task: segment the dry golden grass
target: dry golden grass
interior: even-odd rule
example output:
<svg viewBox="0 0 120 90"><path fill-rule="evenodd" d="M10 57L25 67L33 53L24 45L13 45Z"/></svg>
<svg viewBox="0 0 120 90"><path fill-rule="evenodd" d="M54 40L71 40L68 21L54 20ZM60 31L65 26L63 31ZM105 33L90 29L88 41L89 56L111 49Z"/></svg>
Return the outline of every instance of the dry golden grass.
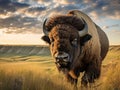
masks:
<svg viewBox="0 0 120 90"><path fill-rule="evenodd" d="M11 55L13 56L5 57L6 56L0 57L0 90L73 90L72 86L66 82L66 81L63 74L58 72L55 66L54 62L50 56L17 56ZM114 50L110 50L108 54L103 63L101 77L98 81L97 79L95 86L94 85L92 89L103 90L120 90L120 50L116 49L112 49ZM80 87L80 77L79 80L78 85L79 89L77 90L81 90Z"/></svg>
<svg viewBox="0 0 120 90"><path fill-rule="evenodd" d="M120 62L118 62L118 63L113 65L113 67L110 67L106 74L106 79L105 79L103 88L106 90L120 90Z"/></svg>
<svg viewBox="0 0 120 90"><path fill-rule="evenodd" d="M71 89L68 86L70 85L66 83L64 78L63 75L58 75L58 73L55 67L49 67L48 65L48 67L43 64L39 63L19 62L20 63L16 62L18 63L1 63L0 66L0 90L66 90ZM67 86L68 87L64 86L67 85Z"/></svg>

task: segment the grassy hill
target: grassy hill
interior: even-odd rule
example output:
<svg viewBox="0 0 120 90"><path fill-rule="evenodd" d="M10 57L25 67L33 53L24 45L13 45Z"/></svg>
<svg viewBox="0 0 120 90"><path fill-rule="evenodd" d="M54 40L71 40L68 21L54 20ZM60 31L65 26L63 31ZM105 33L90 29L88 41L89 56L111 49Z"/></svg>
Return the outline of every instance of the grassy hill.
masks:
<svg viewBox="0 0 120 90"><path fill-rule="evenodd" d="M1 45L0 48L0 55L2 56L6 55L4 56L8 55L7 56L11 55L15 56L16 55L22 55L24 56L29 55L49 55L50 53L49 48L46 46L11 46L7 45L5 46L6 45Z"/></svg>
<svg viewBox="0 0 120 90"><path fill-rule="evenodd" d="M63 74L58 72L55 66L53 58L50 56L50 52L48 47L44 46L0 46L0 90L72 90L72 86L66 82L66 81ZM103 60L102 71L101 76L99 80L97 80L95 84L92 88L92 89L103 90L119 90L120 88L120 46L110 46L109 51L104 61ZM78 87L79 89L77 90L81 90L80 87L80 79L79 77Z"/></svg>

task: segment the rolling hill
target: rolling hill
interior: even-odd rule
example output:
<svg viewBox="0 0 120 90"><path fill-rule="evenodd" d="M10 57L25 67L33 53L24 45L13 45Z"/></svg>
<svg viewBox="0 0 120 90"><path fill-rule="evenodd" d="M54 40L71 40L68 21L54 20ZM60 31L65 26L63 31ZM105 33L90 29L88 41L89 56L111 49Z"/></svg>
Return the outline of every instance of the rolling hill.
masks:
<svg viewBox="0 0 120 90"><path fill-rule="evenodd" d="M1 57L3 55L50 55L50 52L48 47L46 46L15 46L5 45L1 45L0 48L0 53Z"/></svg>

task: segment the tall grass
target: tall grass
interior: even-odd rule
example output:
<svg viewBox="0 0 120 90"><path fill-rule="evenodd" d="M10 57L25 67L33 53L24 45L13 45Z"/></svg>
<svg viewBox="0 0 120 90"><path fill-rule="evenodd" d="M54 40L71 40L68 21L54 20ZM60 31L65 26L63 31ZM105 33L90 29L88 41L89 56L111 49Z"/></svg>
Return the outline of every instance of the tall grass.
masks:
<svg viewBox="0 0 120 90"><path fill-rule="evenodd" d="M54 66L53 68L49 69L49 67L45 68L43 64L43 67L42 65L40 66L36 64L28 63L28 62L25 64L18 62L20 63L12 63L2 64L0 67L0 90L73 90L73 87L69 84L66 81L63 74L57 72L57 71ZM104 68L106 72L102 72L102 77L101 79L96 82L98 82L93 89L102 90L120 90L120 62L117 63L112 65L110 65ZM80 77L78 85L79 89L77 90L81 90L80 87ZM100 84L99 86L99 82L102 82L101 86ZM40 68L41 67L43 68Z"/></svg>
<svg viewBox="0 0 120 90"><path fill-rule="evenodd" d="M54 75L56 74L49 71L38 70L39 68L40 70L40 68L33 65L34 66L30 68L28 64L25 68L24 66L20 68L18 64L18 68L17 69L17 65L12 64L14 65L9 66L8 65L6 69L3 65L0 69L0 90L70 90L69 84L68 84L63 80L66 80L62 77L64 76L58 75ZM49 74L48 74L45 72L49 72Z"/></svg>
<svg viewBox="0 0 120 90"><path fill-rule="evenodd" d="M103 84L105 84L103 86L104 90L120 90L120 62L114 65L112 66L114 67L110 67L106 74L106 78Z"/></svg>

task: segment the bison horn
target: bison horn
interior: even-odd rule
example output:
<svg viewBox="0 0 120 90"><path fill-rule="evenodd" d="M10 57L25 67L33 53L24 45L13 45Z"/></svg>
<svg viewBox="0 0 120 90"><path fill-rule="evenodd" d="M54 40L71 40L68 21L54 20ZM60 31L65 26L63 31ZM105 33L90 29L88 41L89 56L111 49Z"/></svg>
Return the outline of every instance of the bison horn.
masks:
<svg viewBox="0 0 120 90"><path fill-rule="evenodd" d="M79 31L79 36L81 37L85 36L88 32L88 26L86 22L85 22L83 18L81 18L82 23L83 21L84 28L83 29Z"/></svg>
<svg viewBox="0 0 120 90"><path fill-rule="evenodd" d="M46 25L47 17L43 23L43 33L48 36L49 31L47 30Z"/></svg>

